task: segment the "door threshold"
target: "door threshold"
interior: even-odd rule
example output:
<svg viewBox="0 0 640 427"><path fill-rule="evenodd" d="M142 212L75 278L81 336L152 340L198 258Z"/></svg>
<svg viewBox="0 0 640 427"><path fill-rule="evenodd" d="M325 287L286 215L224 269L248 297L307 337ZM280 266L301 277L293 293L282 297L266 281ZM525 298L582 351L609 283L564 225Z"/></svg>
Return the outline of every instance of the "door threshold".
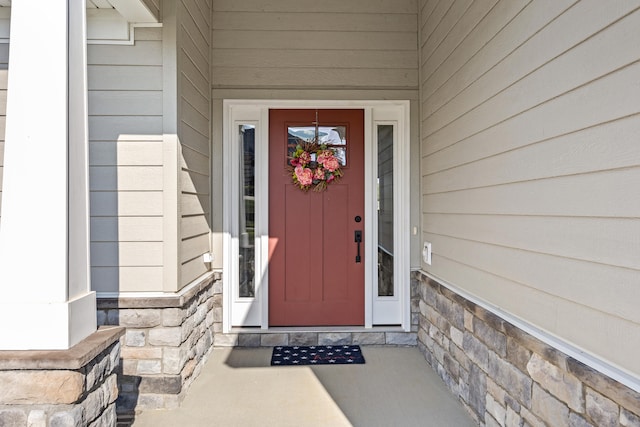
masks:
<svg viewBox="0 0 640 427"><path fill-rule="evenodd" d="M417 331L407 332L401 326L391 325L389 326L377 326L370 328L358 326L276 327L265 329L258 327L234 327L229 333L217 334L214 339L215 346L262 347L268 347L285 345L350 345L354 344L371 345L411 346L417 346Z"/></svg>
<svg viewBox="0 0 640 427"><path fill-rule="evenodd" d="M388 326L376 326L369 328L361 326L307 326L285 327L270 327L266 329L262 329L261 327L232 327L230 333L239 334L247 333L256 334L283 333L302 332L306 333L323 332L365 333L369 332L373 333L378 332L405 332L401 326L397 325L392 325Z"/></svg>

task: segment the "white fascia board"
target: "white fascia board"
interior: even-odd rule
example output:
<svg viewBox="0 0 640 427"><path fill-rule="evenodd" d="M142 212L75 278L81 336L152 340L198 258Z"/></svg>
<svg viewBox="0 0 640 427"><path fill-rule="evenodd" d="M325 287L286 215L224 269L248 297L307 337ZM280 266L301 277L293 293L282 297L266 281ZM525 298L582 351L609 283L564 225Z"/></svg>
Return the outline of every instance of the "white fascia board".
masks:
<svg viewBox="0 0 640 427"><path fill-rule="evenodd" d="M115 9L130 23L158 23L159 19L147 6L143 0L110 0L110 2Z"/></svg>

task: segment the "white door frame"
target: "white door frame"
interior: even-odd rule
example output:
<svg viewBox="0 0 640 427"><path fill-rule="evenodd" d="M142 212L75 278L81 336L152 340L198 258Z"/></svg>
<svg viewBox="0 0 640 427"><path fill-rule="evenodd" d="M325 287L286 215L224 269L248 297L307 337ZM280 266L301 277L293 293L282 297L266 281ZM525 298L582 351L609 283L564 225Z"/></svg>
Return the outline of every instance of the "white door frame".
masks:
<svg viewBox="0 0 640 427"><path fill-rule="evenodd" d="M236 326L250 326L268 329L268 249L269 245L268 222L268 159L269 109L363 109L365 118L365 222L364 235L365 287L365 329L377 325L399 325L406 331L410 331L411 318L410 307L410 251L409 247L410 225L410 197L409 186L410 142L409 101L393 101L261 100L223 100L223 107L223 274L223 332L228 333ZM377 125L394 125L394 275L395 291L393 297L377 297L377 205L375 184L377 176ZM255 297L241 299L238 295L239 269L237 264L239 249L239 204L238 197L240 186L239 152L236 131L242 125L255 126L255 159L266 159L256 163L255 178Z"/></svg>

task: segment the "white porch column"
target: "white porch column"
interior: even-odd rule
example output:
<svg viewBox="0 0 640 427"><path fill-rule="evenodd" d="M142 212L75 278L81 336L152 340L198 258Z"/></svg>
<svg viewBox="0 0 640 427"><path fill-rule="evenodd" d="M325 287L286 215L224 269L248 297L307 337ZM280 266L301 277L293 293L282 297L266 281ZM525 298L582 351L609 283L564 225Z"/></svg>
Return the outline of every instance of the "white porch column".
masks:
<svg viewBox="0 0 640 427"><path fill-rule="evenodd" d="M12 1L2 204L0 223L0 350L15 349L68 349L96 330L96 294L90 290L89 251L86 49L86 4L84 0Z"/></svg>

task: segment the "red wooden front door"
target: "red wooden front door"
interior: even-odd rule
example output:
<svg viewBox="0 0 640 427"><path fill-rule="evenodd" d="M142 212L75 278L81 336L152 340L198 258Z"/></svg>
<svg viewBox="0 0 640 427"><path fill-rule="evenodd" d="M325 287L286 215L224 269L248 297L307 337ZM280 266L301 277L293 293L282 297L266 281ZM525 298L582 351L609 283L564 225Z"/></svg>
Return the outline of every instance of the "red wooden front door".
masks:
<svg viewBox="0 0 640 427"><path fill-rule="evenodd" d="M269 161L269 326L364 325L364 237L358 248L355 235L358 230L364 236L364 114L362 110L270 110ZM343 178L329 183L326 189L320 192L302 190L292 182L292 173L287 169L288 157L301 137L311 136L314 131L332 147L343 163Z"/></svg>

